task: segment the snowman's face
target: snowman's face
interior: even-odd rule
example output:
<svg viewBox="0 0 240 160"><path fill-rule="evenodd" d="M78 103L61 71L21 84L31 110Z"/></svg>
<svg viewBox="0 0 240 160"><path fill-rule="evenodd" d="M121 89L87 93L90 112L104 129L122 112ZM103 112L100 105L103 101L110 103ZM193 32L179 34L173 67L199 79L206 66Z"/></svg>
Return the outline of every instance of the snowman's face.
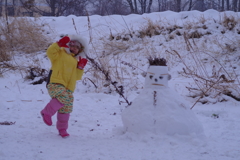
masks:
<svg viewBox="0 0 240 160"><path fill-rule="evenodd" d="M148 78L151 85L162 86L168 86L166 85L170 77L169 76L171 75L167 74L160 74L148 73L148 77L145 78Z"/></svg>
<svg viewBox="0 0 240 160"><path fill-rule="evenodd" d="M168 81L171 77L167 72L165 68L164 69L164 70L161 68L156 70L156 68L154 68L154 73L153 71L152 73L153 69L151 68L150 68L147 73L147 75L145 81L145 86L148 87L152 88L161 87L167 87L168 85Z"/></svg>

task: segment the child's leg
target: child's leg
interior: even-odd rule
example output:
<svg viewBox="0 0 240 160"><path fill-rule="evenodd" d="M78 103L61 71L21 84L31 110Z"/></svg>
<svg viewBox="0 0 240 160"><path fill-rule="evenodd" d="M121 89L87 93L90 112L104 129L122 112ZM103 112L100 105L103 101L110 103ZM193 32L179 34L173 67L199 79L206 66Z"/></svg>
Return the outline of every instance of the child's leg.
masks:
<svg viewBox="0 0 240 160"><path fill-rule="evenodd" d="M69 135L67 132L68 127L68 123L70 115L69 113L65 114L67 113L59 113L58 111L57 116L57 122L56 126L59 132L59 136L60 135L63 137L68 137Z"/></svg>
<svg viewBox="0 0 240 160"><path fill-rule="evenodd" d="M49 95L53 98L57 98L63 105L64 103L64 107L63 107L58 111L61 113L70 113L72 112L73 104L73 100L74 100L73 96L73 92L64 87L63 85L59 84L50 83L47 87L48 87L48 91Z"/></svg>
<svg viewBox="0 0 240 160"><path fill-rule="evenodd" d="M64 87L63 85L59 84L51 84L51 83L47 85L49 94L52 98L56 98L60 102L65 105L58 110L57 119L57 124L56 126L59 132L59 133L62 137L66 137L70 135L66 131L68 127L68 122L70 115L71 111L72 113L73 101L73 92Z"/></svg>
<svg viewBox="0 0 240 160"><path fill-rule="evenodd" d="M69 99L68 92L66 88L63 86L64 85L51 83L47 85L48 90L49 94L52 98L50 101L41 112L42 118L43 116L43 120L47 125L51 126L52 125L52 121L51 117L61 108L62 108L66 105L65 101L62 100L67 99Z"/></svg>
<svg viewBox="0 0 240 160"><path fill-rule="evenodd" d="M63 104L59 102L56 98L53 98L45 107L41 112L41 113L43 120L45 123L46 124L50 126L52 125L52 120L51 118L58 110L64 106Z"/></svg>

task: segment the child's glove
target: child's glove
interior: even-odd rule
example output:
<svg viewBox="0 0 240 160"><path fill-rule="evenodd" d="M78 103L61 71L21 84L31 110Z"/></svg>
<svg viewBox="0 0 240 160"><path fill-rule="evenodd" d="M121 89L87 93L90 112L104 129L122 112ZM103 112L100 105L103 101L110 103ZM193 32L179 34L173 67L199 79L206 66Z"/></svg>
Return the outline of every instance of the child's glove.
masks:
<svg viewBox="0 0 240 160"><path fill-rule="evenodd" d="M70 42L70 38L67 36L66 36L62 38L56 43L60 46L58 47L63 47L68 48L70 47L66 44Z"/></svg>
<svg viewBox="0 0 240 160"><path fill-rule="evenodd" d="M87 63L89 61L87 59L79 57L79 61L77 67L79 69L83 70L83 69Z"/></svg>

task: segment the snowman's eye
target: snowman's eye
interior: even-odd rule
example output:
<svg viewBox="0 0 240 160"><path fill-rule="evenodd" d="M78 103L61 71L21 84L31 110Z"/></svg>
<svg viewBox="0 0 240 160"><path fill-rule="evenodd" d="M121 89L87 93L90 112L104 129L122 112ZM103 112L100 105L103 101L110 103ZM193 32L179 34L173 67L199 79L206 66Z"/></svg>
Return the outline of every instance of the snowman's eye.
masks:
<svg viewBox="0 0 240 160"><path fill-rule="evenodd" d="M171 78L171 75L168 75L168 80L172 79Z"/></svg>
<svg viewBox="0 0 240 160"><path fill-rule="evenodd" d="M149 76L151 80L153 77L152 75Z"/></svg>
<svg viewBox="0 0 240 160"><path fill-rule="evenodd" d="M158 78L163 79L163 77L161 76Z"/></svg>

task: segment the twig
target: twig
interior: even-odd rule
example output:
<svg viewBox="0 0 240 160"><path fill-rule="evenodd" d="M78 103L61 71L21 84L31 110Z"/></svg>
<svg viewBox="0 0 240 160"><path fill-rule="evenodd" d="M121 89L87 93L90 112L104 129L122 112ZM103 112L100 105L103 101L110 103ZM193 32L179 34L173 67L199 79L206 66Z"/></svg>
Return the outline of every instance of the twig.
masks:
<svg viewBox="0 0 240 160"><path fill-rule="evenodd" d="M75 30L78 35L79 33L76 27L75 22L73 17L72 19L74 27Z"/></svg>
<svg viewBox="0 0 240 160"><path fill-rule="evenodd" d="M125 100L128 105L131 105L131 101L130 103L124 95L123 92L123 87L121 86L117 86L117 82L116 81L112 81L111 77L109 73L109 71L105 70L104 67L103 67L92 58L90 57L86 54L87 59L88 59L95 69L99 71L105 76L105 80L110 83L110 84L114 86L116 92ZM91 26L91 22L88 14L87 13L88 21L88 26L90 38L90 43L92 44L93 48L95 51L96 53L96 50L92 42L92 37Z"/></svg>
<svg viewBox="0 0 240 160"><path fill-rule="evenodd" d="M146 72L144 70L132 64L125 61L121 61L120 59L120 63L126 65L130 67L134 70L134 69L138 69L144 72Z"/></svg>
<svg viewBox="0 0 240 160"><path fill-rule="evenodd" d="M32 102L32 100L20 100L23 102ZM8 100L10 101L5 101L8 102L16 102L13 100ZM44 101L42 100L36 100L39 101Z"/></svg>
<svg viewBox="0 0 240 160"><path fill-rule="evenodd" d="M22 100L20 101L27 102L32 102L32 100Z"/></svg>
<svg viewBox="0 0 240 160"><path fill-rule="evenodd" d="M182 62L186 68L187 69L190 71L191 71L187 65L184 61L179 53L175 50L172 51L179 57L179 58ZM202 92L204 93L204 91L203 90L197 82L197 80L193 77L192 73L191 76L195 83ZM165 51L171 54L171 52L170 52L167 50Z"/></svg>
<svg viewBox="0 0 240 160"><path fill-rule="evenodd" d="M21 92L20 88L18 84L18 80L16 83L17 83L18 89L21 95Z"/></svg>
<svg viewBox="0 0 240 160"><path fill-rule="evenodd" d="M17 122L13 122L3 121L5 122L0 122L0 125L12 125L16 123Z"/></svg>
<svg viewBox="0 0 240 160"><path fill-rule="evenodd" d="M105 80L109 82L113 85L117 93L125 100L128 105L131 105L131 102L128 101L126 97L125 97L123 93L123 89L122 86L119 86L118 88L117 83L116 81L112 81L110 74L109 76L109 71L107 71L102 67L93 59L86 55L87 59L89 59L89 60L93 66L93 67L99 71L105 76Z"/></svg>
<svg viewBox="0 0 240 160"><path fill-rule="evenodd" d="M88 79L91 83L92 81L92 84L96 87L94 88L99 88L97 86L90 78L86 77L86 79Z"/></svg>
<svg viewBox="0 0 240 160"><path fill-rule="evenodd" d="M220 81L221 77L219 77L218 81L211 85L205 92L206 93L202 92L202 94L198 99L193 105L190 109L192 109L196 104L203 96L205 94L216 84Z"/></svg>
<svg viewBox="0 0 240 160"><path fill-rule="evenodd" d="M128 26L125 20L121 14L121 16L130 34L132 34L131 31Z"/></svg>

